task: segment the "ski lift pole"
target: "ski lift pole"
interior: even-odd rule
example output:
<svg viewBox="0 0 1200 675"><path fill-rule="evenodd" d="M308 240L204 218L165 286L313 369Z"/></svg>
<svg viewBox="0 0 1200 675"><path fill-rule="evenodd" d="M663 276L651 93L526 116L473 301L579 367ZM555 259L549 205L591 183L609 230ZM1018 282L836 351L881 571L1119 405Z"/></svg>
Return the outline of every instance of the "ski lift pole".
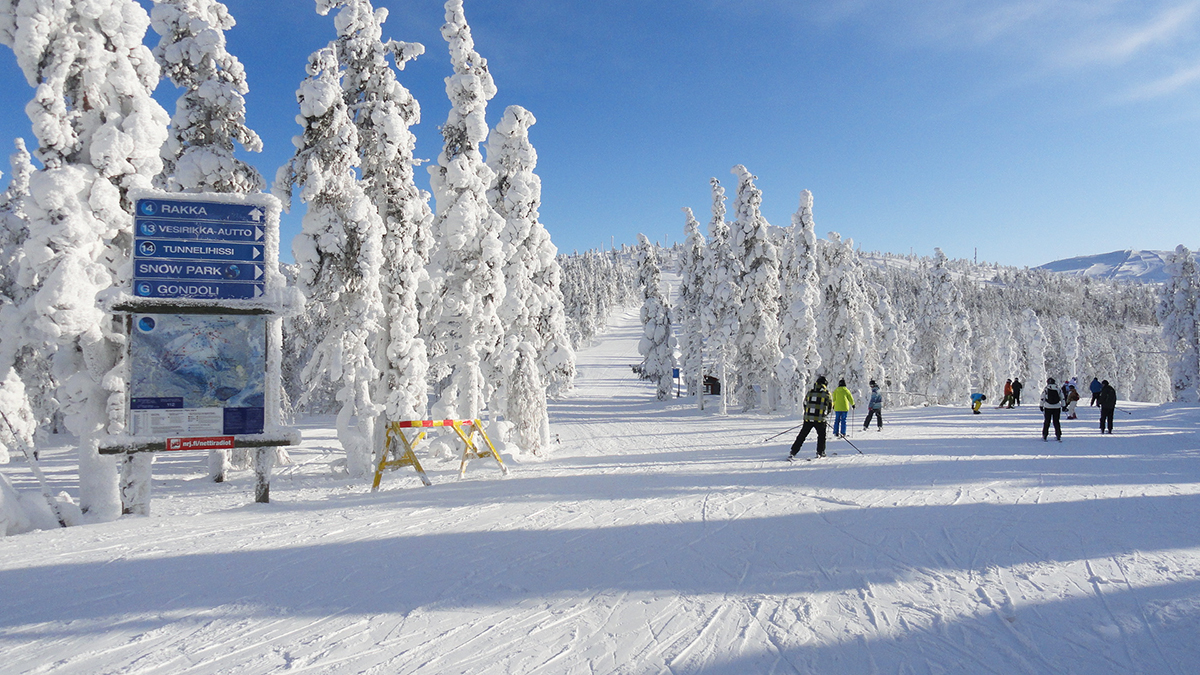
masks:
<svg viewBox="0 0 1200 675"><path fill-rule="evenodd" d="M41 487L42 493L61 527L66 529L67 525L56 500L53 496L35 454L19 436L5 414L0 410L0 416L8 428L13 439L20 447Z"/></svg>

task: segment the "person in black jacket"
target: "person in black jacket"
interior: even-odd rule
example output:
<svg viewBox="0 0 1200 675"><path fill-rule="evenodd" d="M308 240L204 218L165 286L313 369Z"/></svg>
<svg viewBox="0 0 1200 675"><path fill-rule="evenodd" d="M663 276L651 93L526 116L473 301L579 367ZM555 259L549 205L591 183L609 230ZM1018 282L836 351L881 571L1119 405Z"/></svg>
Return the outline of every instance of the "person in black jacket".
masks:
<svg viewBox="0 0 1200 675"><path fill-rule="evenodd" d="M803 419L803 426L791 448L788 460L793 461L810 431L816 430L817 438L816 457L826 457L826 422L828 414L833 408L832 398L827 389L827 379L823 376L819 376L811 390L806 395Z"/></svg>
<svg viewBox="0 0 1200 675"><path fill-rule="evenodd" d="M1106 432L1111 435L1112 433L1113 420L1117 399L1117 393L1107 380L1104 380L1099 394L1100 418L1100 429L1102 434Z"/></svg>
<svg viewBox="0 0 1200 675"><path fill-rule="evenodd" d="M1061 410L1065 403L1053 377L1048 379L1046 388L1042 394L1039 406L1044 415L1044 420L1042 432L1043 440L1047 442L1049 429L1053 425L1057 441L1061 442L1061 425L1060 420Z"/></svg>
<svg viewBox="0 0 1200 675"><path fill-rule="evenodd" d="M1012 387L1014 403L1017 407L1021 405L1021 392L1024 386L1018 378L1014 378L1012 382Z"/></svg>

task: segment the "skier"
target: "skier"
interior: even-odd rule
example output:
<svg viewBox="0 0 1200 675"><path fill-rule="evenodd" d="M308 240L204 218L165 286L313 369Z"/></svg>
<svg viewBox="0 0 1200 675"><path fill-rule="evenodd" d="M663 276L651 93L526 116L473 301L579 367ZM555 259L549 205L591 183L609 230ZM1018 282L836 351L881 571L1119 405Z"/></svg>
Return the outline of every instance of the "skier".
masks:
<svg viewBox="0 0 1200 675"><path fill-rule="evenodd" d="M1100 394L1103 388L1103 385L1095 376L1089 386L1089 389L1092 395L1089 407L1098 405Z"/></svg>
<svg viewBox="0 0 1200 675"><path fill-rule="evenodd" d="M804 423L796 439L792 445L788 460L793 461L810 431L816 429L817 439L816 457L825 457L826 429L826 418L833 405L831 397L827 389L827 379L823 376L819 376L814 385L805 397Z"/></svg>
<svg viewBox="0 0 1200 675"><path fill-rule="evenodd" d="M973 393L970 398L973 403L972 408L974 414L982 414L979 412L983 402L987 399L986 395L979 393Z"/></svg>
<svg viewBox="0 0 1200 675"><path fill-rule="evenodd" d="M1003 408L1006 406L1011 409L1013 407L1014 399L1013 379L1008 379L1004 385L1003 396L1001 401L997 408Z"/></svg>
<svg viewBox="0 0 1200 675"><path fill-rule="evenodd" d="M1012 383L1013 393L1013 401L1014 405L1019 407L1021 403L1021 392L1023 388L1023 385L1018 378L1014 378Z"/></svg>
<svg viewBox="0 0 1200 675"><path fill-rule="evenodd" d="M1113 419L1117 400L1117 394L1114 387L1109 384L1108 380L1104 380L1101 384L1101 390L1098 396L1098 401L1100 409L1100 429L1103 435L1107 429L1108 434L1112 434Z"/></svg>
<svg viewBox="0 0 1200 675"><path fill-rule="evenodd" d="M879 391L878 386L874 380L870 380L871 391L871 395L868 402L868 413L863 428L864 432L868 428L873 416L876 420L878 430L882 431L882 418L881 414L882 404L882 397Z"/></svg>
<svg viewBox="0 0 1200 675"><path fill-rule="evenodd" d="M853 396L846 386L845 379L839 379L838 387L834 391L832 395L833 405L833 409L835 413L834 432L834 436L843 437L846 435L846 428L848 415L850 409L855 407L855 401Z"/></svg>
<svg viewBox="0 0 1200 675"><path fill-rule="evenodd" d="M1069 386L1066 398L1066 410L1068 414L1067 419L1071 420L1077 418L1075 411L1077 404L1080 399L1080 396L1075 386Z"/></svg>
<svg viewBox="0 0 1200 675"><path fill-rule="evenodd" d="M1044 421L1042 433L1044 442L1048 440L1048 433L1052 422L1053 424L1057 441L1061 442L1061 431L1060 418L1063 402L1061 393L1057 386L1054 378L1047 378L1047 386L1042 395L1040 402L1040 408L1044 414Z"/></svg>

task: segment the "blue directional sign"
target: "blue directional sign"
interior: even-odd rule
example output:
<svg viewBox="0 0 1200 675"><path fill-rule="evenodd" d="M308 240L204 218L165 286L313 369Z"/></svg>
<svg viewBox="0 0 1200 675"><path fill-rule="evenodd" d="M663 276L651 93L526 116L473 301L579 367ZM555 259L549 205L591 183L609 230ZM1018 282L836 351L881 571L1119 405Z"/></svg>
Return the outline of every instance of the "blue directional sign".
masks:
<svg viewBox="0 0 1200 675"><path fill-rule="evenodd" d="M227 299L253 299L263 296L263 283L194 281L173 279L134 279L134 292L138 297L153 298Z"/></svg>
<svg viewBox="0 0 1200 675"><path fill-rule="evenodd" d="M265 222L266 214L261 207L250 204L236 204L160 199L140 199L136 206L137 217L194 221L221 222L260 223Z"/></svg>
<svg viewBox="0 0 1200 675"><path fill-rule="evenodd" d="M151 258L182 259L217 261L232 261L261 262L264 258L264 245L241 243L153 239L139 239L136 245L137 258Z"/></svg>
<svg viewBox="0 0 1200 675"><path fill-rule="evenodd" d="M136 219L136 235L140 238L169 238L181 240L203 240L241 242L264 242L265 230L261 225L253 224L242 225L238 224L212 223L193 221L183 221Z"/></svg>
<svg viewBox="0 0 1200 675"><path fill-rule="evenodd" d="M147 298L252 299L263 296L265 286L266 214L263 208L252 204L234 204L167 199L140 199L136 205L134 256L134 295Z"/></svg>
<svg viewBox="0 0 1200 675"><path fill-rule="evenodd" d="M264 266L260 264L150 259L137 259L134 264L134 279L163 279L221 281L239 281L262 282L265 272Z"/></svg>

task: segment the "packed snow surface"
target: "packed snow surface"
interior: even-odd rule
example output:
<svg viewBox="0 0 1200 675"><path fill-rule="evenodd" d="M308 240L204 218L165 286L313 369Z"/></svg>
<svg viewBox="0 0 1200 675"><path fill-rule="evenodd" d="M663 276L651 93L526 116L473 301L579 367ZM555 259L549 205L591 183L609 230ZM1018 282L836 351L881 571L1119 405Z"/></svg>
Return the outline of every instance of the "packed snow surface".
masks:
<svg viewBox="0 0 1200 675"><path fill-rule="evenodd" d="M1164 267L1172 255L1171 251L1124 250L1102 254L1075 257L1047 263L1036 268L1078 276L1139 281L1150 283L1161 283L1170 278Z"/></svg>
<svg viewBox="0 0 1200 675"><path fill-rule="evenodd" d="M252 476L244 473L221 485L208 482L205 453L160 456L155 466L153 515L91 526L33 532L0 540L0 671L7 673L915 673L1200 673L1200 449L1196 407L1121 405L1114 436L1099 436L1094 407L1065 423L1064 443L1042 442L1036 406L971 415L966 406L884 410L884 431L855 429L850 443L830 439L837 456L814 462L784 463L791 434L763 441L797 422L777 415L699 413L690 399L656 402L652 384L633 379L640 328L632 311L619 318L594 347L580 351L577 392L550 410L557 443L545 461L506 456L512 474L502 479L494 462L479 460L457 481L457 462L422 457L436 485L426 489L407 468L385 476L380 493L330 467L340 456L329 420L310 420L292 464L276 470L269 505L252 504ZM55 490L73 490L71 455L65 450L43 452ZM3 468L22 492L36 489L21 462Z"/></svg>

